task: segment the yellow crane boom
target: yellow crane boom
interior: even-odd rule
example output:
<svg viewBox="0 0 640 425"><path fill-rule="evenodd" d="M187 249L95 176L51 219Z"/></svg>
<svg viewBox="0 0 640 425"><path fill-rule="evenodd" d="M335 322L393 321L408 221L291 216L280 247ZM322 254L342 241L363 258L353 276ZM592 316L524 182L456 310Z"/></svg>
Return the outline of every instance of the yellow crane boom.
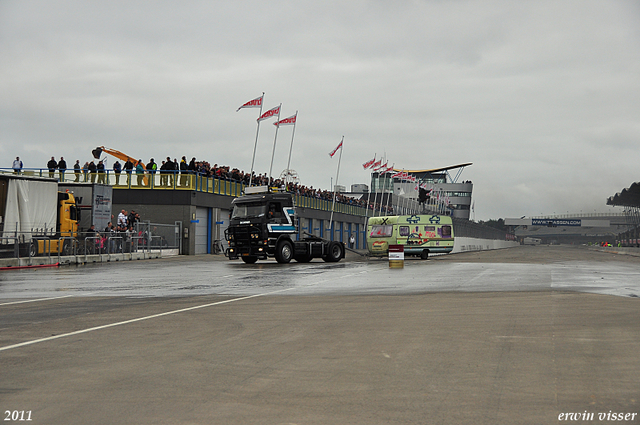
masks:
<svg viewBox="0 0 640 425"><path fill-rule="evenodd" d="M140 161L117 150L107 148L103 146L100 146L92 150L92 154L97 160L104 153L111 155L123 161L130 161L135 167ZM149 180L146 174L143 178L143 182L144 186L149 186ZM131 183L130 178L128 182L129 186ZM144 163L142 163L143 169L144 167ZM133 171L135 172L135 168Z"/></svg>
<svg viewBox="0 0 640 425"><path fill-rule="evenodd" d="M104 147L105 146L101 146L96 148L92 151L94 158L99 159L102 153L106 153L124 161L129 161L135 165L139 162L138 159L129 156L117 150L112 149Z"/></svg>

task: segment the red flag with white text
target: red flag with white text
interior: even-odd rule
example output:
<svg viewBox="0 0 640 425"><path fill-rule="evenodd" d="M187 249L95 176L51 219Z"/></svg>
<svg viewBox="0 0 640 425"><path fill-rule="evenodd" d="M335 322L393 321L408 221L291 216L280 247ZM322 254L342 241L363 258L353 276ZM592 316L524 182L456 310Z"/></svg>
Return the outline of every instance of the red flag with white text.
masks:
<svg viewBox="0 0 640 425"><path fill-rule="evenodd" d="M372 160L368 161L363 164L363 168L366 169L370 168L375 162L376 160L375 155L374 158Z"/></svg>
<svg viewBox="0 0 640 425"><path fill-rule="evenodd" d="M338 150L342 147L343 143L342 140L339 145L332 151L329 153L330 157L333 157Z"/></svg>
<svg viewBox="0 0 640 425"><path fill-rule="evenodd" d="M259 122L259 121L270 118L271 117L276 116L279 114L281 105L277 107L275 107L267 111L260 116L257 121Z"/></svg>
<svg viewBox="0 0 640 425"><path fill-rule="evenodd" d="M383 169L386 169L388 165L388 162L387 162L383 165L381 165L375 168L374 171L378 172Z"/></svg>
<svg viewBox="0 0 640 425"><path fill-rule="evenodd" d="M389 167L384 170L383 170L379 173L384 174L389 173L393 171L394 169L394 165L393 165Z"/></svg>
<svg viewBox="0 0 640 425"><path fill-rule="evenodd" d="M257 108L262 106L263 96L265 95L263 95L259 97L248 102L247 102L237 109L237 111L238 111L243 108Z"/></svg>
<svg viewBox="0 0 640 425"><path fill-rule="evenodd" d="M293 125L297 122L296 121L297 114L290 117L286 118L285 118L274 123L274 125L278 126L283 125Z"/></svg>

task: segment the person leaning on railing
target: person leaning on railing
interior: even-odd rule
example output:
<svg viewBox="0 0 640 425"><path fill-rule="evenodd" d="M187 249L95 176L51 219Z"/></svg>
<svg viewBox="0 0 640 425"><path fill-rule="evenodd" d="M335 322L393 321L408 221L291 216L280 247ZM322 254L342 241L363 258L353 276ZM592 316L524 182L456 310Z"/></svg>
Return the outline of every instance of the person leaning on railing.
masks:
<svg viewBox="0 0 640 425"><path fill-rule="evenodd" d="M59 171L59 178L60 182L64 182L64 175L66 171L67 166L66 162L63 157L60 157L60 161L57 163L57 167Z"/></svg>
<svg viewBox="0 0 640 425"><path fill-rule="evenodd" d="M81 167L80 164L79 160L76 160L76 162L74 165L74 172L75 178L74 182L79 182L80 180Z"/></svg>
<svg viewBox="0 0 640 425"><path fill-rule="evenodd" d="M13 162L12 166L14 173L19 174L21 171L23 167L23 163L18 156Z"/></svg>
<svg viewBox="0 0 640 425"><path fill-rule="evenodd" d="M49 176L50 178L54 178L54 174L58 164L54 157L52 155L51 160L50 159L47 163L47 167L49 172Z"/></svg>
<svg viewBox="0 0 640 425"><path fill-rule="evenodd" d="M120 173L121 175L122 168L120 162L116 160L116 161L113 166L113 170L115 175L115 185L119 185Z"/></svg>
<svg viewBox="0 0 640 425"><path fill-rule="evenodd" d="M95 163L93 162L95 161L91 161L88 165L88 169L91 177L91 182L95 184L97 168Z"/></svg>
<svg viewBox="0 0 640 425"><path fill-rule="evenodd" d="M105 178L105 168L104 161L100 160L96 168L97 168L98 176L98 183L104 184L106 183Z"/></svg>
<svg viewBox="0 0 640 425"><path fill-rule="evenodd" d="M127 175L127 186L130 186L131 184L131 176L134 165L133 163L129 158L123 167Z"/></svg>
<svg viewBox="0 0 640 425"><path fill-rule="evenodd" d="M100 235L95 229L95 225L93 223L85 233L85 245L90 253L94 253L97 246L98 246L97 242Z"/></svg>
<svg viewBox="0 0 640 425"><path fill-rule="evenodd" d="M139 186L143 186L144 184L144 180L145 168L141 159L137 163L136 167L137 185Z"/></svg>

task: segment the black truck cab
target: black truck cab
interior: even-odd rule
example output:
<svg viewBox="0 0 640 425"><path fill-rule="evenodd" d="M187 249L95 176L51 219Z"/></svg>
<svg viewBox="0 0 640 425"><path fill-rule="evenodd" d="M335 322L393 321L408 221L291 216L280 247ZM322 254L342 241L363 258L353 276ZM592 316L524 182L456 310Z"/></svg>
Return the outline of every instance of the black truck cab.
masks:
<svg viewBox="0 0 640 425"><path fill-rule="evenodd" d="M225 232L225 238L229 244L227 255L231 261L239 258L249 264L255 263L259 259L265 259L273 257L280 263L287 263L294 259L299 262L307 262L314 258L322 258L326 261L338 261L344 257L345 247L341 242L328 241L313 236L298 240L298 231L293 198L290 193L282 192L271 192L266 188L247 188L246 195L233 200L229 225Z"/></svg>

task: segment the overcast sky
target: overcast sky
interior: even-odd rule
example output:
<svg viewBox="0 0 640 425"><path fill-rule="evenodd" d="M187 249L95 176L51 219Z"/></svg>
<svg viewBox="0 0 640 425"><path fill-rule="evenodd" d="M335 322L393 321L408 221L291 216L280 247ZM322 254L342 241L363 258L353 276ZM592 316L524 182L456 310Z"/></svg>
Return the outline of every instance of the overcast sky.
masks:
<svg viewBox="0 0 640 425"><path fill-rule="evenodd" d="M640 3L636 0L446 1L111 1L105 2L0 0L0 167L9 167L17 155L27 167L44 167L51 156L64 156L69 165L90 160L93 147L103 145L143 159L187 156L250 171L259 109L235 109L265 92L264 110L282 104L281 119L298 112L291 168L297 171L303 184L329 190L339 158L327 155L345 136L339 184L370 183L362 162L384 155L399 169L430 169L471 162L459 179L473 181L476 220L549 214L610 211L605 199L640 179ZM255 171L268 173L275 130L270 120L261 122ZM278 133L273 175L278 175L286 167L293 126L283 126Z"/></svg>

